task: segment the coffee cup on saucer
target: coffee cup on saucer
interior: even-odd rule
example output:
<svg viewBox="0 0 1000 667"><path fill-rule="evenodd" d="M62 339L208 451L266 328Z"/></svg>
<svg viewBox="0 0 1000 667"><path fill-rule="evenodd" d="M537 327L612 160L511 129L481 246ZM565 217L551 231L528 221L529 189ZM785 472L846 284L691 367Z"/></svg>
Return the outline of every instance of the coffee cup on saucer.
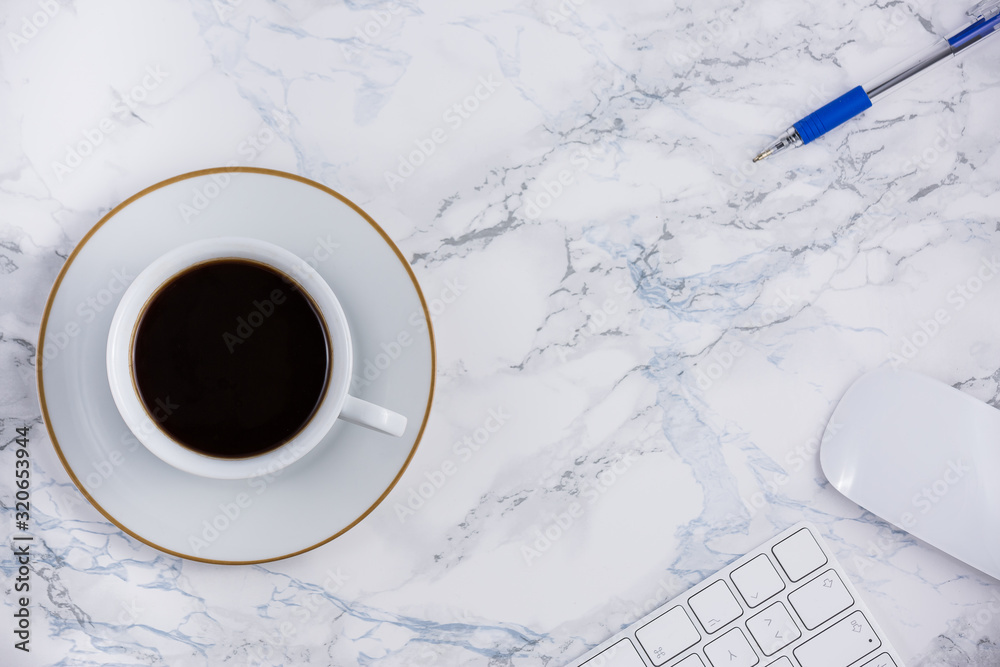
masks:
<svg viewBox="0 0 1000 667"><path fill-rule="evenodd" d="M219 479L241 479L271 473L294 462L320 443L338 419L392 436L401 436L406 428L406 417L348 394L353 362L350 328L342 307L327 282L301 258L274 244L251 238L223 237L189 243L164 254L143 270L126 290L112 320L107 345L107 371L113 398L128 427L148 450L168 464L192 474Z"/></svg>

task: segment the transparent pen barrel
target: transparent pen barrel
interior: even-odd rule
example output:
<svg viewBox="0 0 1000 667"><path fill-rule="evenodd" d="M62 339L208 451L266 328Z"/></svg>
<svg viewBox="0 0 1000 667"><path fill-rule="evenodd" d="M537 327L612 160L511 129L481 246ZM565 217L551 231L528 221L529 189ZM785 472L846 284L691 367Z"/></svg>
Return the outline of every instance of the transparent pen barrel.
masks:
<svg viewBox="0 0 1000 667"><path fill-rule="evenodd" d="M903 83L912 79L935 64L954 54L952 48L948 41L942 39L931 47L873 80L863 87L872 101L888 92L897 88Z"/></svg>

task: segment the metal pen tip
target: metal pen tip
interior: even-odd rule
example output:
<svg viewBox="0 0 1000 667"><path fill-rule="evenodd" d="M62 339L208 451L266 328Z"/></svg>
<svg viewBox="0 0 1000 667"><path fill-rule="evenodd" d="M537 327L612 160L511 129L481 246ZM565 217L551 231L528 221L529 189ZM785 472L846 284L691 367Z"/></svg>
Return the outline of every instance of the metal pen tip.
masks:
<svg viewBox="0 0 1000 667"><path fill-rule="evenodd" d="M763 150L752 159L754 163L761 161L779 152L802 145L803 142L797 130L793 127L787 130L775 141Z"/></svg>

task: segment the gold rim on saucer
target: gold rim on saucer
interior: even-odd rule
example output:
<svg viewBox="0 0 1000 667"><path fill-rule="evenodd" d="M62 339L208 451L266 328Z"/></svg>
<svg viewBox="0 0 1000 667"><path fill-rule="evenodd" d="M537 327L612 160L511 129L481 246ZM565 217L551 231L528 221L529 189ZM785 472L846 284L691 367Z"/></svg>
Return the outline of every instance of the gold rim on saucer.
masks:
<svg viewBox="0 0 1000 667"><path fill-rule="evenodd" d="M36 355L36 373L41 414L50 439L59 459L75 485L89 502L109 521L131 537L160 551L183 559L214 564L240 565L270 562L292 557L314 549L339 537L355 526L378 506L397 484L411 461L422 438L429 416L435 386L436 356L431 318L426 301L411 267L399 249L382 228L362 209L346 197L326 186L301 176L276 170L252 167L223 167L188 172L157 183L138 192L115 207L105 215L85 234L64 263L51 289L43 312ZM73 470L64 455L50 423L44 388L43 367L43 350L50 311L59 288L69 268L80 251L103 224L131 203L153 191L182 180L219 173L254 173L280 177L300 182L318 189L336 198L350 207L372 226L396 255L405 269L419 298L427 323L431 357L431 374L428 398L420 428L408 455L399 471L376 501L345 527L333 535L315 544L291 553L271 558L243 561L221 561L184 554L165 548L137 534L120 523L91 496Z"/></svg>

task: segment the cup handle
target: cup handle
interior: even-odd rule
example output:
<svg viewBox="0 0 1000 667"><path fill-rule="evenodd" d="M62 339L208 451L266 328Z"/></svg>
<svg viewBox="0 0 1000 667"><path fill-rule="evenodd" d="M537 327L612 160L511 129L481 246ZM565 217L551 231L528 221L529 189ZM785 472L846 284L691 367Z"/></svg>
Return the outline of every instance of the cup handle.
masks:
<svg viewBox="0 0 1000 667"><path fill-rule="evenodd" d="M364 400L347 395L339 417L345 421L396 437L402 436L406 428L407 420L404 416Z"/></svg>

